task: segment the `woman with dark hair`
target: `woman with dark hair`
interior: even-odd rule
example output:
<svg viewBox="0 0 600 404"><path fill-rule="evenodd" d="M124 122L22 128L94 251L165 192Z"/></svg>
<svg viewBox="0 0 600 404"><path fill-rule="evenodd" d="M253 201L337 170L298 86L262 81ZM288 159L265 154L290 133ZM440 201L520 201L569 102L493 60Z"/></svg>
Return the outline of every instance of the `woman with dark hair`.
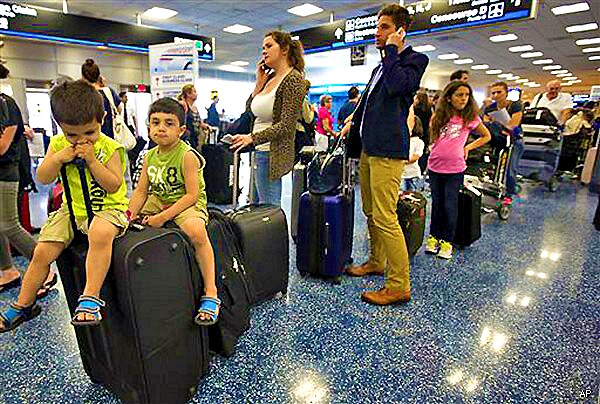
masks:
<svg viewBox="0 0 600 404"><path fill-rule="evenodd" d="M303 49L300 41L292 40L289 33L274 31L264 35L262 50L262 58L257 65L255 89L245 105L256 116L251 134L233 136L231 148L236 151L253 144L256 146L253 168L253 182L258 198L257 202L281 205L282 177L292 170L295 156L294 149L294 142L296 126L302 110L302 103L310 84L304 78L304 66Z"/></svg>
<svg viewBox="0 0 600 404"><path fill-rule="evenodd" d="M348 100L343 104L338 113L338 128L341 130L345 124L345 120L353 113L360 98L360 94L359 90L356 86L352 86L348 91Z"/></svg>
<svg viewBox="0 0 600 404"><path fill-rule="evenodd" d="M424 92L418 92L415 96L413 107L415 116L418 117L422 125L422 129L423 134L421 137L424 143L423 155L419 159L418 165L423 173L427 167L427 163L429 156L429 130L430 122L433 112L433 108L429 101L428 95Z"/></svg>
<svg viewBox="0 0 600 404"><path fill-rule="evenodd" d="M13 98L5 94L0 94L0 101L0 159L0 292L18 286L21 281L20 273L14 266L10 251L10 245L16 248L24 257L31 259L36 243L32 236L23 228L19 221L18 205L20 145L24 135L24 125L20 110ZM4 65L0 65L0 79L8 79L9 71Z"/></svg>
<svg viewBox="0 0 600 404"><path fill-rule="evenodd" d="M105 86L104 79L100 74L99 66L95 63L93 59L87 59L81 69L82 77L91 84L99 91L103 98L104 104L104 109L106 113L101 129L102 133L111 138L114 138L113 119L111 101L107 98L109 93L112 97L112 102L120 114L121 101L116 91L111 88Z"/></svg>

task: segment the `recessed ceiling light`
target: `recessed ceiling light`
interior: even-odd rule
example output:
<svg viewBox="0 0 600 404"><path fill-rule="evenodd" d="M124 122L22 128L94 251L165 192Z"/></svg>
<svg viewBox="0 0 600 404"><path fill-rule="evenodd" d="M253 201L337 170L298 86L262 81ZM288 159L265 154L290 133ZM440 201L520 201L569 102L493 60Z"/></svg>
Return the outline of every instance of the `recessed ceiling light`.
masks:
<svg viewBox="0 0 600 404"><path fill-rule="evenodd" d="M572 73L564 73L560 74L557 74L556 77L561 77L565 78L569 76L572 76Z"/></svg>
<svg viewBox="0 0 600 404"><path fill-rule="evenodd" d="M596 23L586 23L588 24L575 25L566 27L566 31L570 33L587 31L594 30L598 29L598 24Z"/></svg>
<svg viewBox="0 0 600 404"><path fill-rule="evenodd" d="M530 81L527 79L519 79L514 81L517 83L526 83Z"/></svg>
<svg viewBox="0 0 600 404"><path fill-rule="evenodd" d="M590 8L587 2L579 2L581 3L576 3L552 8L551 11L556 15L560 15L581 12L586 11L590 9Z"/></svg>
<svg viewBox="0 0 600 404"><path fill-rule="evenodd" d="M314 5L307 3L286 10L290 13L303 17L319 13L323 11L323 9Z"/></svg>
<svg viewBox="0 0 600 404"><path fill-rule="evenodd" d="M462 59L454 60L454 63L458 65L468 64L473 63L473 59L467 58L466 59Z"/></svg>
<svg viewBox="0 0 600 404"><path fill-rule="evenodd" d="M582 49L582 52L585 53L589 53L600 52L600 47L595 47L591 48L586 48Z"/></svg>
<svg viewBox="0 0 600 404"><path fill-rule="evenodd" d="M142 16L149 19L161 20L165 20L173 17L179 13L173 10L159 7L153 7L143 12Z"/></svg>
<svg viewBox="0 0 600 404"><path fill-rule="evenodd" d="M556 74L568 73L568 70L566 69L561 69L563 70L559 70L551 71L551 74L557 75Z"/></svg>
<svg viewBox="0 0 600 404"><path fill-rule="evenodd" d="M583 80L580 79L576 80L570 81L570 83L581 83L582 81Z"/></svg>
<svg viewBox="0 0 600 404"><path fill-rule="evenodd" d="M230 33L237 34L241 34L249 32L253 30L253 28L243 25L239 24L235 24L224 28L223 27L223 31Z"/></svg>
<svg viewBox="0 0 600 404"><path fill-rule="evenodd" d="M575 45L582 46L587 45L600 44L600 38L590 38L586 39L577 40Z"/></svg>
<svg viewBox="0 0 600 404"><path fill-rule="evenodd" d="M511 52L524 52L533 50L535 48L531 45L521 45L519 46L514 46L507 49Z"/></svg>
<svg viewBox="0 0 600 404"><path fill-rule="evenodd" d="M562 80L571 81L572 81L578 80L578 77L574 76L569 76L571 77L566 77L562 78Z"/></svg>
<svg viewBox="0 0 600 404"><path fill-rule="evenodd" d="M597 71L600 71L600 68L598 68Z"/></svg>
<svg viewBox="0 0 600 404"><path fill-rule="evenodd" d="M471 66L471 69L474 70L484 70L489 68L489 65L485 64L478 64L480 65L475 65Z"/></svg>
<svg viewBox="0 0 600 404"><path fill-rule="evenodd" d="M499 74L502 73L502 70L498 69L491 69L493 70L488 70L487 69L486 74L491 75Z"/></svg>
<svg viewBox="0 0 600 404"><path fill-rule="evenodd" d="M231 62L230 65L237 66L245 66L249 65L249 62L245 61L233 61L235 62Z"/></svg>
<svg viewBox="0 0 600 404"><path fill-rule="evenodd" d="M219 70L231 72L244 72L247 71L243 68L239 66L229 65L222 65L218 67Z"/></svg>
<svg viewBox="0 0 600 404"><path fill-rule="evenodd" d="M443 54L438 56L438 59L443 60L447 60L458 59L459 57L459 55L455 53L451 53L447 54Z"/></svg>
<svg viewBox="0 0 600 404"><path fill-rule="evenodd" d="M512 77L512 73L505 73L503 74L498 74L498 77L501 78L510 78Z"/></svg>
<svg viewBox="0 0 600 404"><path fill-rule="evenodd" d="M543 66L542 69L545 70L557 70L562 68L562 66L560 65L551 65L547 66Z"/></svg>
<svg viewBox="0 0 600 404"><path fill-rule="evenodd" d="M571 86L574 84L570 82L565 82L567 83L562 83L561 86Z"/></svg>
<svg viewBox="0 0 600 404"><path fill-rule="evenodd" d="M514 34L503 34L501 35L497 35L489 37L489 40L496 43L509 41L518 40L518 36Z"/></svg>
<svg viewBox="0 0 600 404"><path fill-rule="evenodd" d="M530 58L539 57L543 56L543 53L538 51L539 52L534 52L522 53L520 56L523 58Z"/></svg>
<svg viewBox="0 0 600 404"><path fill-rule="evenodd" d="M432 45L426 44L428 45L414 46L413 49L414 50L418 52L422 52L435 51L436 49L436 47Z"/></svg>
<svg viewBox="0 0 600 404"><path fill-rule="evenodd" d="M554 63L555 62L551 59L540 59L532 62L532 64L537 65L541 65Z"/></svg>
<svg viewBox="0 0 600 404"><path fill-rule="evenodd" d="M538 87L542 86L541 85L535 82L531 82L529 83L525 83L525 85L532 88Z"/></svg>
<svg viewBox="0 0 600 404"><path fill-rule="evenodd" d="M511 80L515 80L520 79L520 76L512 76L508 79Z"/></svg>
<svg viewBox="0 0 600 404"><path fill-rule="evenodd" d="M587 58L591 61L600 60L600 55L595 55L597 56L591 56Z"/></svg>

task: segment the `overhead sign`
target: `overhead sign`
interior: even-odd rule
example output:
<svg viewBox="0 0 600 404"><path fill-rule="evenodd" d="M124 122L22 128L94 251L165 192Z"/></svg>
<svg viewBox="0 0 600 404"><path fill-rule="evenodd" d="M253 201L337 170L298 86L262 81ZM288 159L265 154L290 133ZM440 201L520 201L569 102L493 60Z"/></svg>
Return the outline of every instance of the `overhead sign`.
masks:
<svg viewBox="0 0 600 404"><path fill-rule="evenodd" d="M488 24L532 18L536 16L539 0L426 0L405 4L406 8L413 17L413 22L407 36L423 35L436 32L460 29ZM377 13L355 17L321 26L296 32L292 34L298 36L304 47L309 53L351 46L356 44L373 42L377 28L378 20ZM340 38L343 30L343 40Z"/></svg>
<svg viewBox="0 0 600 404"><path fill-rule="evenodd" d="M175 37L180 37L187 40L198 41L202 42L202 50L198 52L198 57L203 60L214 60L214 38L200 35L192 35L167 31L70 14L66 14L39 9L21 4L16 4L0 2L0 34L17 37L92 46L101 46L116 49L144 52L148 52L148 45L173 42Z"/></svg>
<svg viewBox="0 0 600 404"><path fill-rule="evenodd" d="M351 66L356 66L365 65L366 61L366 57L367 53L366 48L367 45L359 45L351 47Z"/></svg>

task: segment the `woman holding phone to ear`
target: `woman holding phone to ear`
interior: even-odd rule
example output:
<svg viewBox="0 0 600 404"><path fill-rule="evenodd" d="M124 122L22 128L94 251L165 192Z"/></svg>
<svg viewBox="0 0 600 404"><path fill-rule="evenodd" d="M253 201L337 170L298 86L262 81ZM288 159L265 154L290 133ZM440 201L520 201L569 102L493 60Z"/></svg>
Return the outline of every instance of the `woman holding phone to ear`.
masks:
<svg viewBox="0 0 600 404"><path fill-rule="evenodd" d="M294 140L297 122L301 113L303 100L308 90L309 82L304 79L304 68L303 49L300 41L292 40L289 33L274 31L264 35L262 50L262 58L257 67L255 88L245 106L256 116L251 134L233 136L231 149L237 151L252 144L256 145L253 171L256 202L281 205L281 197L282 177L292 170L294 162Z"/></svg>

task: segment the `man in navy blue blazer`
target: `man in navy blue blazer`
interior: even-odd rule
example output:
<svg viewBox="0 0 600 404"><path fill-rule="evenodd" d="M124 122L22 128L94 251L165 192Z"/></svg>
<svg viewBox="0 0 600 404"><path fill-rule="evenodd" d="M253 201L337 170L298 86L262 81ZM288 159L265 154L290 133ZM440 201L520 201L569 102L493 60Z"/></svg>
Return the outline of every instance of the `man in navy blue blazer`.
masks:
<svg viewBox="0 0 600 404"><path fill-rule="evenodd" d="M365 302L380 305L407 303L410 299L410 263L406 245L396 212L403 169L409 156L409 132L407 124L409 109L429 61L426 56L415 51L405 44L405 36L411 22L411 16L405 8L395 4L384 7L378 14L378 25L376 35L376 46L382 53L382 62L375 69L354 113L348 139L348 157L361 159L359 175L363 207L367 220L370 237L370 256L366 263L348 268L347 273L353 276L363 276L371 274L385 275L385 284L380 290L363 292L361 296Z"/></svg>

